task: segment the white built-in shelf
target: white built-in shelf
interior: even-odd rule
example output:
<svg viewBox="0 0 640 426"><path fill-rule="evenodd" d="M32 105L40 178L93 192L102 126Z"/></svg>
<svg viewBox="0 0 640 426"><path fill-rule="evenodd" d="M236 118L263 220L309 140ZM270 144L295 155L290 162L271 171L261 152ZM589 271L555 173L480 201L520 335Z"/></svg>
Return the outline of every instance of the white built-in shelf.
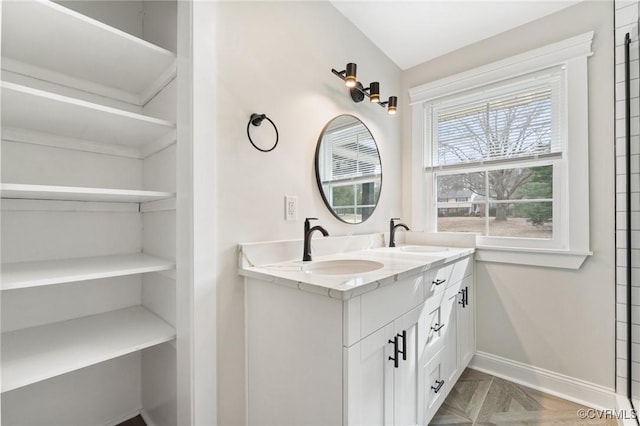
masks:
<svg viewBox="0 0 640 426"><path fill-rule="evenodd" d="M115 189L86 187L75 187L43 185L4 183L0 185L0 197L6 199L56 200L69 201L110 202L146 202L167 199L174 197L175 193L156 191Z"/></svg>
<svg viewBox="0 0 640 426"><path fill-rule="evenodd" d="M9 332L2 333L1 368L2 383L1 390L5 392L105 361L152 346L173 340L175 336L175 329L144 307L138 306L101 314Z"/></svg>
<svg viewBox="0 0 640 426"><path fill-rule="evenodd" d="M85 101L3 81L1 85L2 89L2 127L24 129L35 132L57 135L73 139L110 144L139 147L155 143L165 144L165 138L175 138L175 124L168 121Z"/></svg>
<svg viewBox="0 0 640 426"><path fill-rule="evenodd" d="M143 105L157 93L176 75L176 54L50 1L3 1L2 16L2 63L3 69L110 97L139 105Z"/></svg>
<svg viewBox="0 0 640 426"><path fill-rule="evenodd" d="M55 260L6 263L1 264L0 274L1 290L8 290L65 283L143 273L172 270L175 266L175 262L142 253L133 254L78 258L71 258Z"/></svg>

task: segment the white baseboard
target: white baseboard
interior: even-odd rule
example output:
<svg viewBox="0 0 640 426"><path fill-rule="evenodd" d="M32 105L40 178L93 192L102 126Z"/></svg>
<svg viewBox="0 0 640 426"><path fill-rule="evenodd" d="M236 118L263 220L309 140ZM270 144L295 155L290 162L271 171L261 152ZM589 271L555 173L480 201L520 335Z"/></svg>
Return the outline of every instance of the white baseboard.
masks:
<svg viewBox="0 0 640 426"><path fill-rule="evenodd" d="M477 351L470 363L469 367L549 394L593 408L605 410L615 410L617 406L615 390L554 372L483 352Z"/></svg>

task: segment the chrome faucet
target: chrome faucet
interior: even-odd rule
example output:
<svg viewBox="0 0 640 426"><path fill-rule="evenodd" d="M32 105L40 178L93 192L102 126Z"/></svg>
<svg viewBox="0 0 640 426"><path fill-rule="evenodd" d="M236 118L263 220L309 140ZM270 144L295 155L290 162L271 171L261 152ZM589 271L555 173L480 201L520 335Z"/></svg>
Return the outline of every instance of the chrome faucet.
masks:
<svg viewBox="0 0 640 426"><path fill-rule="evenodd" d="M410 229L406 224L402 223L395 224L394 222L397 220L400 220L400 218L392 218L390 221L390 236L389 247L396 247L395 240L395 234L397 227L401 227L408 231Z"/></svg>
<svg viewBox="0 0 640 426"><path fill-rule="evenodd" d="M325 237L330 235L323 227L318 225L310 228L310 220L317 220L317 218L306 218L304 224L304 242L303 261L312 261L311 252L311 237L314 231L320 231Z"/></svg>

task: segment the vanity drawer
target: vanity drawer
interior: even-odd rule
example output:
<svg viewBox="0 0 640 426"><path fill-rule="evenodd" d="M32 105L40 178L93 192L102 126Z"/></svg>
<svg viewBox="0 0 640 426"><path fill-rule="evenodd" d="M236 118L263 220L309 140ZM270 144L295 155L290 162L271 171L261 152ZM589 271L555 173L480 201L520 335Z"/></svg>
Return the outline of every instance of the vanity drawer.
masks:
<svg viewBox="0 0 640 426"><path fill-rule="evenodd" d="M365 294L360 297L360 338L363 338L404 314L415 307L422 302L422 297L424 273L416 276L407 278Z"/></svg>
<svg viewBox="0 0 640 426"><path fill-rule="evenodd" d="M448 264L430 272L429 274L429 279L432 285L447 286L454 284L462 280L465 276L470 275L473 271L473 262L471 256L469 256Z"/></svg>
<svg viewBox="0 0 640 426"><path fill-rule="evenodd" d="M444 339L443 340L446 325L443 321L444 316L442 306L444 291L428 300L425 304L420 316L418 325L419 329L419 333L418 342L420 350L425 359L429 359L443 347Z"/></svg>
<svg viewBox="0 0 640 426"><path fill-rule="evenodd" d="M430 271L425 273L424 286L423 284L424 292L423 297L425 301L431 298L442 294L447 286L447 280L440 279L436 281L435 277L436 271Z"/></svg>
<svg viewBox="0 0 640 426"><path fill-rule="evenodd" d="M424 357L428 360L434 355L446 344L448 337L455 332L455 320L452 316L452 311L457 300L457 295L460 282L444 291L440 292L428 299L425 303L419 321L419 344Z"/></svg>
<svg viewBox="0 0 640 426"><path fill-rule="evenodd" d="M449 384L445 382L444 353L441 349L434 357L423 365L419 373L422 376L420 382L422 398L423 408L423 415L425 420L430 420L436 412L442 403L447 393L447 388Z"/></svg>

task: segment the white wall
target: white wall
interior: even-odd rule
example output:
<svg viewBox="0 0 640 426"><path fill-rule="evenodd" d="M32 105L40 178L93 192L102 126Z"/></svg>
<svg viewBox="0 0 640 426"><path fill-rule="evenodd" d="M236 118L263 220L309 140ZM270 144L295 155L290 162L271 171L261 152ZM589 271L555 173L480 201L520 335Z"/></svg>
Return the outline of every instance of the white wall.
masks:
<svg viewBox="0 0 640 426"><path fill-rule="evenodd" d="M9 425L50 426L54 425L101 426L118 424L138 414L141 404L140 399L141 391L140 356L139 351L85 368L80 369L2 394L2 424Z"/></svg>
<svg viewBox="0 0 640 426"><path fill-rule="evenodd" d="M381 107L366 103L353 104L343 82L330 72L331 68L342 69L348 61L358 63L358 79L366 84L374 79L380 81L382 96L400 95L400 70L327 2L220 2L218 6L216 27L218 72L217 79L217 148L218 272L218 423L226 425L244 424L244 299L243 280L237 274L237 243L244 242L302 238L304 217L315 217L333 236L385 231L391 217L399 215L401 204L400 119L403 115L389 116ZM338 222L325 207L315 182L314 155L317 139L323 127L331 118L344 113L356 114L368 126L378 143L381 154L384 175L380 202L373 216L362 225L350 225ZM266 113L278 126L280 141L276 149L269 153L261 153L252 147L246 136L246 128L250 113ZM284 195L298 195L298 222L284 222ZM266 121L262 126L251 130L258 138L271 136L269 125Z"/></svg>
<svg viewBox="0 0 640 426"><path fill-rule="evenodd" d="M177 416L179 425L217 425L217 354L216 281L217 271L216 244L216 144L216 18L217 3L212 1L178 2L178 87L177 208L177 308L177 393L178 399Z"/></svg>
<svg viewBox="0 0 640 426"><path fill-rule="evenodd" d="M57 3L97 20L171 51L176 52L177 48L176 31L176 24L177 2L162 0L105 0L99 1L53 0Z"/></svg>
<svg viewBox="0 0 640 426"><path fill-rule="evenodd" d="M589 60L589 124L591 249L595 255L587 259L580 270L575 271L490 263L477 263L477 346L480 351L585 381L609 389L614 389L615 332L614 170L613 57L613 3L606 1L586 1L580 4L407 70L404 75L403 94L411 87L470 69L595 29L593 55ZM409 165L410 117L405 114L403 121L405 152L403 162ZM403 176L404 185L403 211L408 213L411 208L409 170Z"/></svg>
<svg viewBox="0 0 640 426"><path fill-rule="evenodd" d="M142 5L144 15L142 33L142 38L156 45L164 48L173 52L177 52L177 39L176 35L177 27L177 2L161 0L162 1L147 0L143 0Z"/></svg>
<svg viewBox="0 0 640 426"><path fill-rule="evenodd" d="M143 2L140 0L123 0L91 1L61 0L55 2L60 4L65 7L76 11L84 15L105 23L137 37L143 37L143 25L142 21L143 15Z"/></svg>

